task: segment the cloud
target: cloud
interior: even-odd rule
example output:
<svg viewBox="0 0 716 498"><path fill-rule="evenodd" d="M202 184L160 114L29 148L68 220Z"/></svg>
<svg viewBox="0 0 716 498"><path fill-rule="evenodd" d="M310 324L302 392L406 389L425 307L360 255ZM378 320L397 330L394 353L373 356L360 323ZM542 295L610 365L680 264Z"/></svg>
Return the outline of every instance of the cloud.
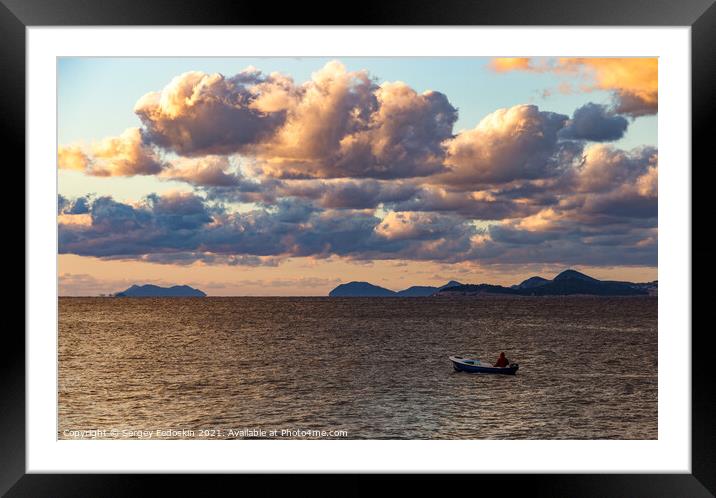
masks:
<svg viewBox="0 0 716 498"><path fill-rule="evenodd" d="M657 229L637 227L627 224L611 227L613 232L603 228L599 230L587 230L575 224L561 227L563 229L547 232L518 230L511 227L491 227L488 239L474 250L474 259L484 265L519 265L539 263L563 266L582 265L605 266L657 266Z"/></svg>
<svg viewBox="0 0 716 498"><path fill-rule="evenodd" d="M474 129L465 131L446 142L447 152L446 164L452 171L438 177L444 184L470 186L503 183L524 179L547 178L557 174L563 165L557 158L561 145L558 141L558 133L567 120L567 116L555 113L540 111L536 105L520 105L509 108L500 109L486 116Z"/></svg>
<svg viewBox="0 0 716 498"><path fill-rule="evenodd" d="M219 265L253 267L276 267L281 261L277 258L265 256L220 254L203 251L176 251L178 252L155 253L144 254L131 258L143 262L159 264L187 266L196 264L207 265ZM118 256L110 259L129 259L125 256Z"/></svg>
<svg viewBox="0 0 716 498"><path fill-rule="evenodd" d="M457 111L442 93L430 91L419 94L403 82L385 83L377 87L366 71L349 72L342 64L334 61L315 73L310 81L302 86L302 95L295 107L289 110L285 124L277 132L273 139L260 145L257 154L263 161L260 166L264 174L280 178L394 178L427 176L443 169L444 151L440 143L452 136L452 127L457 118Z"/></svg>
<svg viewBox="0 0 716 498"><path fill-rule="evenodd" d="M326 158L327 153L334 153L338 148L343 137L355 130L365 126L373 109L377 104L374 92L377 87L366 70L350 72L339 62L333 61L314 73L311 78L300 87L301 96L288 111L285 123L272 139L261 145L258 155L267 163L262 168L270 175L280 177L294 177L315 176L312 172L312 168L319 170L321 166L312 164Z"/></svg>
<svg viewBox="0 0 716 498"><path fill-rule="evenodd" d="M551 72L564 76L578 76L586 82L580 86L583 91L602 90L612 92L614 99L614 113L635 117L658 113L658 58L560 58L556 59L534 58L498 58L491 61L490 66L494 71L503 72L518 70L536 72Z"/></svg>
<svg viewBox="0 0 716 498"><path fill-rule="evenodd" d="M559 60L559 65L569 70L592 73L596 88L613 91L615 95L615 113L638 116L657 113L658 107L658 58L564 58Z"/></svg>
<svg viewBox="0 0 716 498"><path fill-rule="evenodd" d="M261 280L250 282L256 286L285 287L308 287L312 288L319 287L328 287L337 285L342 281L338 278L331 279L327 278L311 277L301 277L293 279L281 279L265 281L266 280Z"/></svg>
<svg viewBox="0 0 716 498"><path fill-rule="evenodd" d="M523 57L514 57L508 58L502 57L492 58L488 65L492 70L499 72L506 72L514 70L532 70L531 59Z"/></svg>
<svg viewBox="0 0 716 498"><path fill-rule="evenodd" d="M91 225L91 217L89 214L90 207L89 202L89 197L80 197L70 200L58 194L58 223L67 226L87 226Z"/></svg>
<svg viewBox="0 0 716 498"><path fill-rule="evenodd" d="M324 208L343 209L370 209L375 208L382 204L390 204L406 200L415 194L419 189L417 185L399 180L388 181L369 179L333 179L331 180L283 180L275 185L275 195L283 197L298 197L315 201L318 205Z"/></svg>
<svg viewBox="0 0 716 498"><path fill-rule="evenodd" d="M108 196L58 197L59 252L109 259L127 259L164 264L276 265L290 257L341 258L362 262L378 259L476 263L498 265L542 261L551 264L656 264L658 157L656 148L642 147L627 151L603 143L624 137L629 121L617 113L621 100L611 107L590 103L575 110L572 118L527 104L493 111L471 129L453 133L457 112L443 93L430 91L420 93L403 82L377 84L367 71L349 71L335 60L313 74L310 80L298 85L289 76L249 68L231 77L194 72L181 74L160 91L142 97L135 108L144 125L87 146L75 144L59 147L59 166L101 176L156 175L158 179L184 182L194 186L194 193L151 194L136 202L120 202ZM645 102L647 97L635 90L639 78L622 75L623 93L599 71L617 71L618 65L579 59L523 59L493 60L495 71L528 70L578 76L586 81L582 89L610 88L617 100L627 89Z"/></svg>
<svg viewBox="0 0 716 498"><path fill-rule="evenodd" d="M611 114L606 106L593 103L588 103L583 106L575 110L572 119L567 122L565 127L560 130L559 135L560 138L577 140L586 140L600 142L617 140L623 137L626 132L628 125L627 119L622 116Z"/></svg>
<svg viewBox="0 0 716 498"><path fill-rule="evenodd" d="M491 223L486 229L475 226L472 216L459 213L467 207L454 205L445 212L390 210L378 218L371 210L330 209L299 198L281 198L273 205L247 212L230 212L195 195L174 193L149 196L137 204L121 203L105 197L87 200L88 214L62 216L83 216L87 223L72 223L61 219L59 227L60 252L111 259L127 259L166 264L276 265L283 259L294 257L326 258L336 256L357 261L378 259L429 260L449 263L471 261L486 265L541 261L558 264L629 264L654 265L656 260L656 186L657 166L654 150L642 149L626 152L608 146L596 145L586 150L584 164L572 175L542 187L551 191L553 203L525 205L519 202L489 198L502 193L473 195L473 202L506 203L513 216ZM592 176L596 172L608 179L605 183L594 183ZM84 201L67 199L64 206L82 206ZM624 169L629 173L609 174L613 168ZM493 213L485 219L499 219Z"/></svg>
<svg viewBox="0 0 716 498"><path fill-rule="evenodd" d="M69 146L60 146L58 150L58 167L61 169L80 171L86 172L90 164L90 160L86 153L82 149L82 148L76 145L71 145Z"/></svg>
<svg viewBox="0 0 716 498"><path fill-rule="evenodd" d="M650 168L654 169L653 178L655 180L658 157L656 149L652 147L645 147L637 148L631 151L624 151L608 145L592 145L585 150L582 163L578 169L575 178L574 191L579 192L597 192L612 191L617 188L632 185L636 182L641 175L650 174ZM641 189L646 192L655 192L655 185L650 184L648 179L641 180Z"/></svg>
<svg viewBox="0 0 716 498"><path fill-rule="evenodd" d="M60 214L66 209L69 203L68 199L62 195L58 193L58 198L57 213Z"/></svg>
<svg viewBox="0 0 716 498"><path fill-rule="evenodd" d="M160 196L152 195L134 205L119 202L107 197L99 197L90 203L89 224L78 225L59 222L59 252L111 259L135 259L149 262L187 264L196 262L234 264L272 264L275 258L309 256L324 258L335 255L361 260L376 257L390 259L409 257L419 259L460 258L460 253L469 249L469 236L475 229L460 216L417 213L408 214L400 236L384 226L392 221L391 214L381 219L366 211L350 212L318 209L309 203L286 199L273 208L236 213L207 205L206 201L192 194L173 193Z"/></svg>
<svg viewBox="0 0 716 498"><path fill-rule="evenodd" d="M58 165L60 169L78 170L93 176L118 176L155 175L163 169L164 165L154 148L144 142L139 128L129 128L117 137L108 137L100 141L92 143L86 151L82 146L76 145L60 146L58 152Z"/></svg>
<svg viewBox="0 0 716 498"><path fill-rule="evenodd" d="M172 161L170 165L161 172L160 177L165 179L185 182L195 186L212 187L230 187L239 185L241 179L239 175L231 171L232 167L229 160L226 156L217 156L211 155L198 158L179 158Z"/></svg>
<svg viewBox="0 0 716 498"><path fill-rule="evenodd" d="M213 212L201 199L190 193L167 193L161 196L153 194L134 205L118 202L109 197L99 197L91 201L89 213L83 215L88 221L82 224L68 224L59 219L59 252L102 257L113 257L122 256L135 257L145 253L178 251L196 247L196 235L199 229L212 221Z"/></svg>
<svg viewBox="0 0 716 498"><path fill-rule="evenodd" d="M96 296L102 294L111 294L128 287L134 283L127 279L123 279L102 280L88 274L61 273L58 276L59 296ZM153 279L152 283L163 283Z"/></svg>
<svg viewBox="0 0 716 498"><path fill-rule="evenodd" d="M146 201L156 223L163 228L166 228L173 231L179 231L183 229L191 230L201 227L213 221L212 210L205 205L203 199L191 193L177 192L172 192L161 195L153 194L147 197Z"/></svg>
<svg viewBox="0 0 716 498"><path fill-rule="evenodd" d="M152 92L139 99L134 110L143 123L142 135L145 141L183 156L223 155L241 153L255 158L257 170L263 175L278 178L394 178L426 176L443 170L444 154L442 142L450 137L458 113L444 94L433 91L419 93L403 82L376 84L367 71L348 71L341 62L333 61L314 73L309 81L299 85L287 76L275 72L267 76L254 69L246 70L232 77L198 72L188 72L176 77L160 92ZM67 164L81 164L84 158L73 150L66 150Z"/></svg>
<svg viewBox="0 0 716 498"><path fill-rule="evenodd" d="M646 172L637 178L635 184L638 194L644 197L657 198L658 194L658 167L656 163L656 154L654 150L653 163L650 159L650 165Z"/></svg>
<svg viewBox="0 0 716 498"><path fill-rule="evenodd" d="M217 73L211 74L195 71L184 73L176 77L159 92L151 92L141 97L135 105L134 110L144 125L143 134L147 141L184 156L194 156L210 154L228 154L237 152L271 134L284 121L284 112L280 107L266 111L260 100L262 89L274 89L275 85L288 84L283 77L277 82L278 77L272 76L265 77L260 72L250 69L229 78Z"/></svg>
<svg viewBox="0 0 716 498"><path fill-rule="evenodd" d="M596 196L589 196L585 198L580 210L583 216L592 216L601 223L608 223L611 218L617 217L618 219L637 218L644 218L655 219L658 212L658 203L656 198L649 195L641 195L640 191L636 189L631 185L627 185L607 194Z"/></svg>
<svg viewBox="0 0 716 498"><path fill-rule="evenodd" d="M76 227L91 226L91 217L87 214L66 214L62 213L58 215L58 224L62 225L67 228L72 227Z"/></svg>
<svg viewBox="0 0 716 498"><path fill-rule="evenodd" d="M420 94L402 82L384 83L375 93L379 108L371 115L368 127L343 138L340 145L340 158L336 166L345 172L340 176L387 178L427 176L444 170L443 162L445 153L441 143L452 136L452 127L457 118L457 111L449 102L446 96L438 92L431 91Z"/></svg>
<svg viewBox="0 0 716 498"><path fill-rule="evenodd" d="M58 195L58 214L80 215L89 213L89 197L79 197L71 200L66 198L61 195Z"/></svg>
<svg viewBox="0 0 716 498"><path fill-rule="evenodd" d="M403 211L450 212L458 214L469 219L488 220L498 220L528 215L538 210L539 206L535 206L521 199L517 200L499 190L452 191L436 186L424 186L408 199L396 202L391 206L396 210Z"/></svg>
<svg viewBox="0 0 716 498"><path fill-rule="evenodd" d="M484 264L521 264L538 261L543 263L601 265L638 265L655 266L657 262L657 215L658 205L657 192L658 158L655 148L644 147L625 152L610 146L597 144L586 149L583 162L572 174L566 175L562 182L554 184L556 201L530 215L495 223L490 226L485 237L474 247L474 257Z"/></svg>
<svg viewBox="0 0 716 498"><path fill-rule="evenodd" d="M455 226L459 226L463 220L456 221L456 219L433 213L417 212L388 212L375 228L375 232L379 235L390 240L421 239L433 239L450 233Z"/></svg>

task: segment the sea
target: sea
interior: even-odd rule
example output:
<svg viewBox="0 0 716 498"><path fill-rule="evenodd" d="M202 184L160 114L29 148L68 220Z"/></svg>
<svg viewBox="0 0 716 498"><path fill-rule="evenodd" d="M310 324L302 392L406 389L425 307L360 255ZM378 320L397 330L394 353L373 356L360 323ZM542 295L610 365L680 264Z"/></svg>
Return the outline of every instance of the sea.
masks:
<svg viewBox="0 0 716 498"><path fill-rule="evenodd" d="M289 297L130 298L59 298L58 439L638 439L657 439L657 297L579 297L486 297L367 298ZM501 351L520 368L514 376L455 372L448 357L454 355L494 362Z"/></svg>

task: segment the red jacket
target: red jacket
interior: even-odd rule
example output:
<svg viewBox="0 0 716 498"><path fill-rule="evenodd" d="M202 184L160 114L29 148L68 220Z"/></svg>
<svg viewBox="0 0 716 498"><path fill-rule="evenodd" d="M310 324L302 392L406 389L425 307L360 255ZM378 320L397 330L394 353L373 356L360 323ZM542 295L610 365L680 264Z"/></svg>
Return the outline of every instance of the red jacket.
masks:
<svg viewBox="0 0 716 498"><path fill-rule="evenodd" d="M510 364L509 363L508 359L505 357L504 353L502 353L495 364L493 365L496 367L506 367Z"/></svg>

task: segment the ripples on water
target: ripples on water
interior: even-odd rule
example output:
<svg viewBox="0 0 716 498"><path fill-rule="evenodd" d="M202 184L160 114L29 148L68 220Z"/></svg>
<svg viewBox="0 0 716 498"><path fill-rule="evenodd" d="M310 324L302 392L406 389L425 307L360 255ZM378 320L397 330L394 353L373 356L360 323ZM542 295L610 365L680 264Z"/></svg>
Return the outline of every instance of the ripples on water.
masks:
<svg viewBox="0 0 716 498"><path fill-rule="evenodd" d="M346 430L348 439L603 439L657 439L657 298L572 298L162 298L61 298L59 309L59 438L65 430L109 429L234 429ZM479 375L454 372L447 356L455 354L495 360L501 350L521 366L516 376Z"/></svg>

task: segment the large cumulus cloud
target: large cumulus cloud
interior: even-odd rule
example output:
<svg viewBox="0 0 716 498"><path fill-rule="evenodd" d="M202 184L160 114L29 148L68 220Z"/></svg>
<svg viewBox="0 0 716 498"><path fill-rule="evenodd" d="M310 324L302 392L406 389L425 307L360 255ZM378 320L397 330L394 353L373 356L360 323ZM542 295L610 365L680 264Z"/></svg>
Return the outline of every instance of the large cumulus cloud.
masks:
<svg viewBox="0 0 716 498"><path fill-rule="evenodd" d="M556 176L565 163L557 159L562 146L558 139L558 133L564 126L568 117L561 114L542 111L535 105L519 105L511 108L500 109L485 117L474 129L465 131L446 143L447 151L446 163L451 172L441 176L441 180L448 184L476 186L510 182L514 180L544 178Z"/></svg>
<svg viewBox="0 0 716 498"><path fill-rule="evenodd" d="M58 198L60 252L110 259L128 259L171 264L273 265L290 257L433 260L445 262L476 261L487 264L521 264L529 262L580 264L656 264L658 156L655 148L643 147L628 151L601 143L623 138L629 123L622 114L639 115L623 107L629 93L647 102L650 93L615 86L600 71L620 72L618 64L562 59L538 69L532 59L493 61L495 70L548 70L587 73L593 86L612 89L617 99L612 107L591 103L576 109L571 117L524 104L493 111L471 129L454 133L457 111L445 95L434 91L419 92L402 82L377 84L367 71L350 71L338 62L329 63L300 85L285 75L248 69L232 77L193 72L178 76L163 89L142 97L135 108L143 126L92 144L60 146L59 166L97 176L155 175L158 179L184 182L194 187L194 193L153 194L133 203L102 197Z"/></svg>
<svg viewBox="0 0 716 498"><path fill-rule="evenodd" d="M145 94L136 104L134 110L143 123L145 140L182 155L191 156L210 154L224 154L236 152L272 133L284 120L284 110L280 105L265 109L261 104L261 89L275 86L292 85L290 80L286 81L280 76L263 76L260 72L248 70L228 79L219 73L210 74L194 71L177 76L162 91Z"/></svg>
<svg viewBox="0 0 716 498"><path fill-rule="evenodd" d="M302 97L294 108L289 110L286 121L273 139L260 145L258 155L262 160L261 169L264 174L282 178L393 178L426 176L442 170L444 157L443 141L452 136L452 127L457 118L457 111L442 93L431 91L420 94L402 82L388 83L376 86L365 71L348 72L342 64L330 63L313 75L312 80L303 86Z"/></svg>
<svg viewBox="0 0 716 498"><path fill-rule="evenodd" d="M135 111L142 121L144 139L148 142L184 156L243 152L258 159L257 167L264 175L280 178L388 178L425 176L443 170L444 156L443 141L452 136L452 127L457 118L457 111L443 94L433 91L419 93L401 81L378 86L366 71L348 71L343 64L333 61L314 73L309 81L299 85L289 77L275 73L266 76L253 68L230 78L217 74L189 72L176 77L161 91L147 94L136 103Z"/></svg>

